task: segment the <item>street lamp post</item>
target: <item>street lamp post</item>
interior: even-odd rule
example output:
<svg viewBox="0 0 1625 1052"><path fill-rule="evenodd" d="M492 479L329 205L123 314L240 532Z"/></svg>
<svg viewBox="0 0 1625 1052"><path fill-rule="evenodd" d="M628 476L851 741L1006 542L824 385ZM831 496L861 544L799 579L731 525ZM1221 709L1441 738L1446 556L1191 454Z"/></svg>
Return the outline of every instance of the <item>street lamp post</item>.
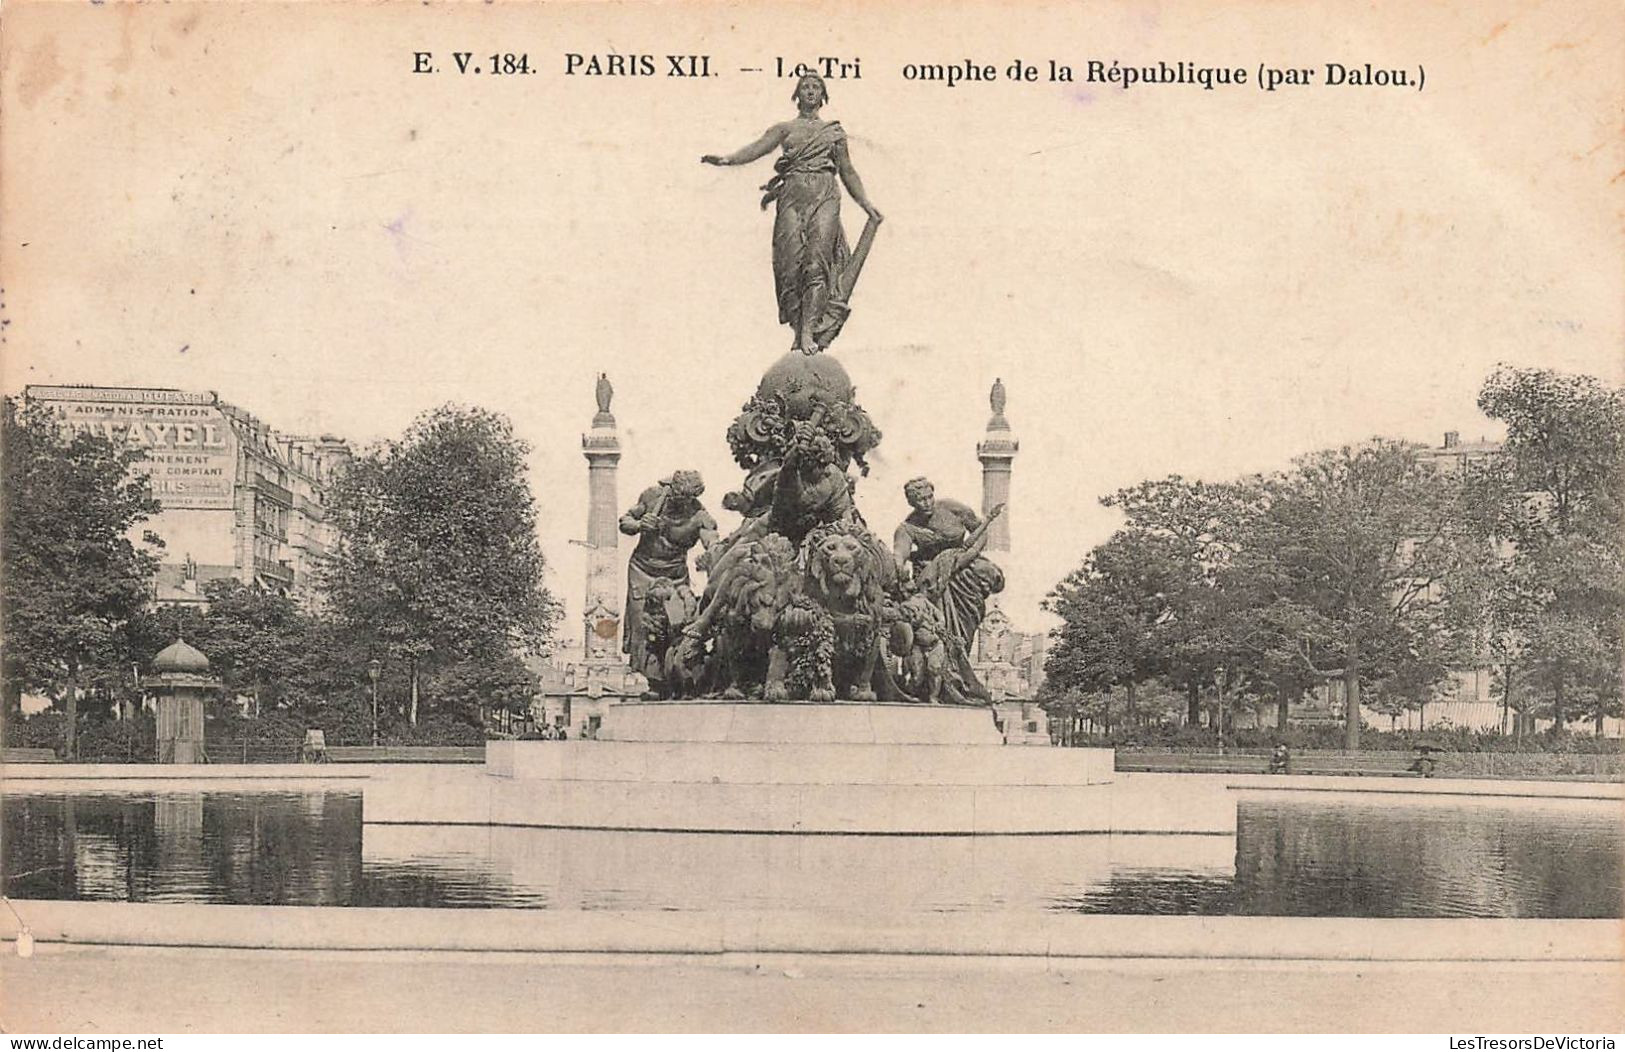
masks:
<svg viewBox="0 0 1625 1052"><path fill-rule="evenodd" d="M372 745L376 747L379 743L378 706L378 692L382 663L376 658L369 662L368 673L371 681L372 705L372 727L371 739Z"/></svg>

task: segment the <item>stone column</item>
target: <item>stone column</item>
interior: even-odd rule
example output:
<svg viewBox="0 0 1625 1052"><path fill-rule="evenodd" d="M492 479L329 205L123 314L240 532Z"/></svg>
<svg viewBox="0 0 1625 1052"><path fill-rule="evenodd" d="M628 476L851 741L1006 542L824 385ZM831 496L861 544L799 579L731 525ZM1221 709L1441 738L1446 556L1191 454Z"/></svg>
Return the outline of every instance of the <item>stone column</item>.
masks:
<svg viewBox="0 0 1625 1052"><path fill-rule="evenodd" d="M989 399L992 412L983 441L977 444L977 454L982 466L982 513L985 517L996 505L1005 504L1006 509L990 527L984 554L1008 573L1010 552L1009 507L1012 466L1019 447L1005 416L1006 393L1002 380L996 379L990 391ZM1016 669L999 650L1010 632L1009 621L1000 608L1000 597L996 595L991 598L988 614L979 628L972 647L973 669L990 691L995 702L1002 703L1011 695ZM1004 718L1008 737L1010 719L1021 722L1018 715Z"/></svg>
<svg viewBox="0 0 1625 1052"><path fill-rule="evenodd" d="M621 451L615 419L609 408L613 392L605 374L599 374L596 387L598 410L592 420L592 429L582 436L582 453L588 463L589 500L588 505L586 590L584 600L584 658L607 657L619 658L622 603L619 550L617 472Z"/></svg>
<svg viewBox="0 0 1625 1052"><path fill-rule="evenodd" d="M1002 380L996 379L990 392L991 416L987 425L984 440L977 445L977 454L982 466L982 512L985 516L995 505L1006 504L1006 510L989 530L986 554L1006 569L1011 544L1009 531L1010 513L1009 507L1012 467L1019 445L1004 414L1006 395Z"/></svg>

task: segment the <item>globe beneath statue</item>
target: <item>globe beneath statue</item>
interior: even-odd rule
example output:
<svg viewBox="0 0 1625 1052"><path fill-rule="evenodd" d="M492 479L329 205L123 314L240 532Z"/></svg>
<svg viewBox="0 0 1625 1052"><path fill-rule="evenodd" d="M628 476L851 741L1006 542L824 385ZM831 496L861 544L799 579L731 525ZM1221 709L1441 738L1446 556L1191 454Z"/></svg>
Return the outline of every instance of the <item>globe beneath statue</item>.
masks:
<svg viewBox="0 0 1625 1052"><path fill-rule="evenodd" d="M852 403L854 388L846 369L830 354L809 354L793 351L778 359L764 374L756 393L757 398L764 401L779 397L791 419L806 419L811 415L814 405L821 404L826 407Z"/></svg>

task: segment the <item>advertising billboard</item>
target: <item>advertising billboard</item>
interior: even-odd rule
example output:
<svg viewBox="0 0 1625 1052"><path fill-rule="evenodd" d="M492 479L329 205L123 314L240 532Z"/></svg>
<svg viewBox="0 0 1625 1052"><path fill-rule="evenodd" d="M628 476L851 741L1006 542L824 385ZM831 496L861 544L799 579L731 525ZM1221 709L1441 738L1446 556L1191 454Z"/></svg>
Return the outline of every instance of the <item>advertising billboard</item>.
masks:
<svg viewBox="0 0 1625 1052"><path fill-rule="evenodd" d="M164 389L51 387L35 386L28 388L28 397L49 405L72 431L98 434L142 452L142 457L132 470L149 475L152 494L165 509L232 509L237 455L235 433L212 392L192 392Z"/></svg>

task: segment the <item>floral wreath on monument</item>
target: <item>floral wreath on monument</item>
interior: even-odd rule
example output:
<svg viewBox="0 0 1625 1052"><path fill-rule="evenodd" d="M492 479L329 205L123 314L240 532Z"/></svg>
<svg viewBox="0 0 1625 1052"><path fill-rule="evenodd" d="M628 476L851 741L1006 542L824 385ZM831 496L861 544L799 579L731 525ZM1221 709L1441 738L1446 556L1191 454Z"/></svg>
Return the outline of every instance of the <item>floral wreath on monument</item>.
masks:
<svg viewBox="0 0 1625 1052"><path fill-rule="evenodd" d="M776 393L769 395L757 394L747 401L727 432L727 439L736 463L749 472L766 463L782 462L793 445L808 443L810 430L828 440L837 453L837 463L854 462L865 477L870 469L864 456L879 444L882 434L862 407L850 403L817 401L805 419L793 412L785 396Z"/></svg>

